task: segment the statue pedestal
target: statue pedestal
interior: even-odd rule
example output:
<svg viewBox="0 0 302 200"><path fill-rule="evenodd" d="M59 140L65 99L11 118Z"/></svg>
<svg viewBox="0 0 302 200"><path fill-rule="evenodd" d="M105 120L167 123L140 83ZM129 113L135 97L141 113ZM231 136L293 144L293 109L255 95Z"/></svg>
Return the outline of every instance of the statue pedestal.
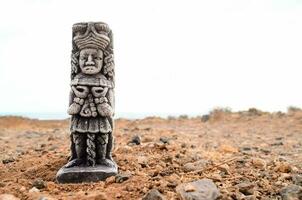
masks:
<svg viewBox="0 0 302 200"><path fill-rule="evenodd" d="M117 166L116 165L113 167L109 167L101 165L97 165L93 167L89 166L90 167L74 167L68 168L62 167L57 173L56 178L59 183L75 183L90 182L94 182L103 181L107 178L111 176L115 176L118 172Z"/></svg>

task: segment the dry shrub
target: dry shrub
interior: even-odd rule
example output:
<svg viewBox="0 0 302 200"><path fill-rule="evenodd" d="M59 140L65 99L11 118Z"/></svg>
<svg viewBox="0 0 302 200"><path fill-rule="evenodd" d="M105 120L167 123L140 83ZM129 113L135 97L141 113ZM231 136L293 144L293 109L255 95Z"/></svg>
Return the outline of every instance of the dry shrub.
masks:
<svg viewBox="0 0 302 200"><path fill-rule="evenodd" d="M227 107L217 107L215 108L211 111L209 113L209 118L214 121L223 119L226 115L228 115L232 113L231 108Z"/></svg>
<svg viewBox="0 0 302 200"><path fill-rule="evenodd" d="M287 112L289 113L300 112L301 110L301 108L294 106L290 106L287 108Z"/></svg>

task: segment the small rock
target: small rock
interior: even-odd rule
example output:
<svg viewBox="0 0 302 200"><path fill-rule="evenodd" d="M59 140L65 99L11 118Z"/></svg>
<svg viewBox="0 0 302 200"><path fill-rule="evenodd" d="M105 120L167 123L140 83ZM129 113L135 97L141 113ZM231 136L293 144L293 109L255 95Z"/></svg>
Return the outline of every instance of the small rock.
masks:
<svg viewBox="0 0 302 200"><path fill-rule="evenodd" d="M8 157L10 158L3 159L2 162L3 164L7 164L15 161L16 160L12 157Z"/></svg>
<svg viewBox="0 0 302 200"><path fill-rule="evenodd" d="M134 135L131 140L128 144L134 143L132 144L140 145L141 143L141 137L138 135Z"/></svg>
<svg viewBox="0 0 302 200"><path fill-rule="evenodd" d="M218 168L219 170L227 175L231 174L230 173L229 170L229 166L226 164L225 164L218 166Z"/></svg>
<svg viewBox="0 0 302 200"><path fill-rule="evenodd" d="M297 185L302 186L302 175L301 174L297 174L292 176L293 183Z"/></svg>
<svg viewBox="0 0 302 200"><path fill-rule="evenodd" d="M185 183L181 184L176 187L176 192L180 195L183 200L193 200L191 199L198 200L216 200L220 195L219 191L213 181L209 179L202 179L193 182ZM193 189L194 187L194 191Z"/></svg>
<svg viewBox="0 0 302 200"><path fill-rule="evenodd" d="M144 200L163 200L165 199L163 195L156 189L152 189L141 199Z"/></svg>
<svg viewBox="0 0 302 200"><path fill-rule="evenodd" d="M277 163L275 168L273 169L277 172L287 173L291 172L291 167L289 163L284 162L281 162Z"/></svg>
<svg viewBox="0 0 302 200"><path fill-rule="evenodd" d="M170 139L166 137L160 137L160 139L159 139L162 143L167 144L169 144Z"/></svg>
<svg viewBox="0 0 302 200"><path fill-rule="evenodd" d="M117 183L121 183L127 180L131 177L131 174L117 174L115 177L115 182Z"/></svg>
<svg viewBox="0 0 302 200"><path fill-rule="evenodd" d="M18 200L20 199L11 194L1 194L0 196L0 200Z"/></svg>
<svg viewBox="0 0 302 200"><path fill-rule="evenodd" d="M245 195L253 195L254 191L254 189L255 185L253 183L247 182L242 182L244 183L239 183L241 184L236 185L240 192Z"/></svg>
<svg viewBox="0 0 302 200"><path fill-rule="evenodd" d="M29 193L40 192L40 190L35 187L34 187L30 189L29 192Z"/></svg>
<svg viewBox="0 0 302 200"><path fill-rule="evenodd" d="M253 166L260 169L265 169L267 164L266 165L266 161L262 159L258 158L253 158L252 161Z"/></svg>
<svg viewBox="0 0 302 200"><path fill-rule="evenodd" d="M210 115L206 114L207 115L202 115L201 120L202 122L206 122L210 119Z"/></svg>
<svg viewBox="0 0 302 200"><path fill-rule="evenodd" d="M42 179L38 178L37 180L36 178L32 184L32 186L38 189L42 189L46 187L47 185Z"/></svg>
<svg viewBox="0 0 302 200"><path fill-rule="evenodd" d="M253 149L250 147L244 147L240 148L240 151L251 151Z"/></svg>
<svg viewBox="0 0 302 200"><path fill-rule="evenodd" d="M189 172L203 169L207 164L208 162L204 160L199 160L201 161L186 163L183 167L184 172Z"/></svg>
<svg viewBox="0 0 302 200"><path fill-rule="evenodd" d="M284 187L280 190L280 194L282 198L282 200L301 200L302 198L302 187L301 187L297 185L291 184L291 185Z"/></svg>
<svg viewBox="0 0 302 200"><path fill-rule="evenodd" d="M148 158L145 156L138 156L137 159L138 163L140 164L142 168L147 167L148 163Z"/></svg>

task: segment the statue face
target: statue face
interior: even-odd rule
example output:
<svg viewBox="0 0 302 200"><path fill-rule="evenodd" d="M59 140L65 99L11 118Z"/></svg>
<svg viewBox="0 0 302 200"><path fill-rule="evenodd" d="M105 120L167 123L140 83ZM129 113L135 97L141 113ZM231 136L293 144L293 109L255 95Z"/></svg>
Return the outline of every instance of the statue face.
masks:
<svg viewBox="0 0 302 200"><path fill-rule="evenodd" d="M104 51L90 48L87 48L80 51L79 61L79 65L81 70L84 74L96 74L100 72L102 68L103 64L103 52Z"/></svg>

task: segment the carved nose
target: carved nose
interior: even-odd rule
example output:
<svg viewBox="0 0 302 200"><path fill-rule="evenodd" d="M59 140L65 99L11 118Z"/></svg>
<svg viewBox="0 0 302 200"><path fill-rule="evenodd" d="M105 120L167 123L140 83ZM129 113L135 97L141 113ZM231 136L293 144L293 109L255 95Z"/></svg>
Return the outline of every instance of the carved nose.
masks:
<svg viewBox="0 0 302 200"><path fill-rule="evenodd" d="M95 63L94 64L93 59L91 55L89 55L87 60L86 65L94 65Z"/></svg>

